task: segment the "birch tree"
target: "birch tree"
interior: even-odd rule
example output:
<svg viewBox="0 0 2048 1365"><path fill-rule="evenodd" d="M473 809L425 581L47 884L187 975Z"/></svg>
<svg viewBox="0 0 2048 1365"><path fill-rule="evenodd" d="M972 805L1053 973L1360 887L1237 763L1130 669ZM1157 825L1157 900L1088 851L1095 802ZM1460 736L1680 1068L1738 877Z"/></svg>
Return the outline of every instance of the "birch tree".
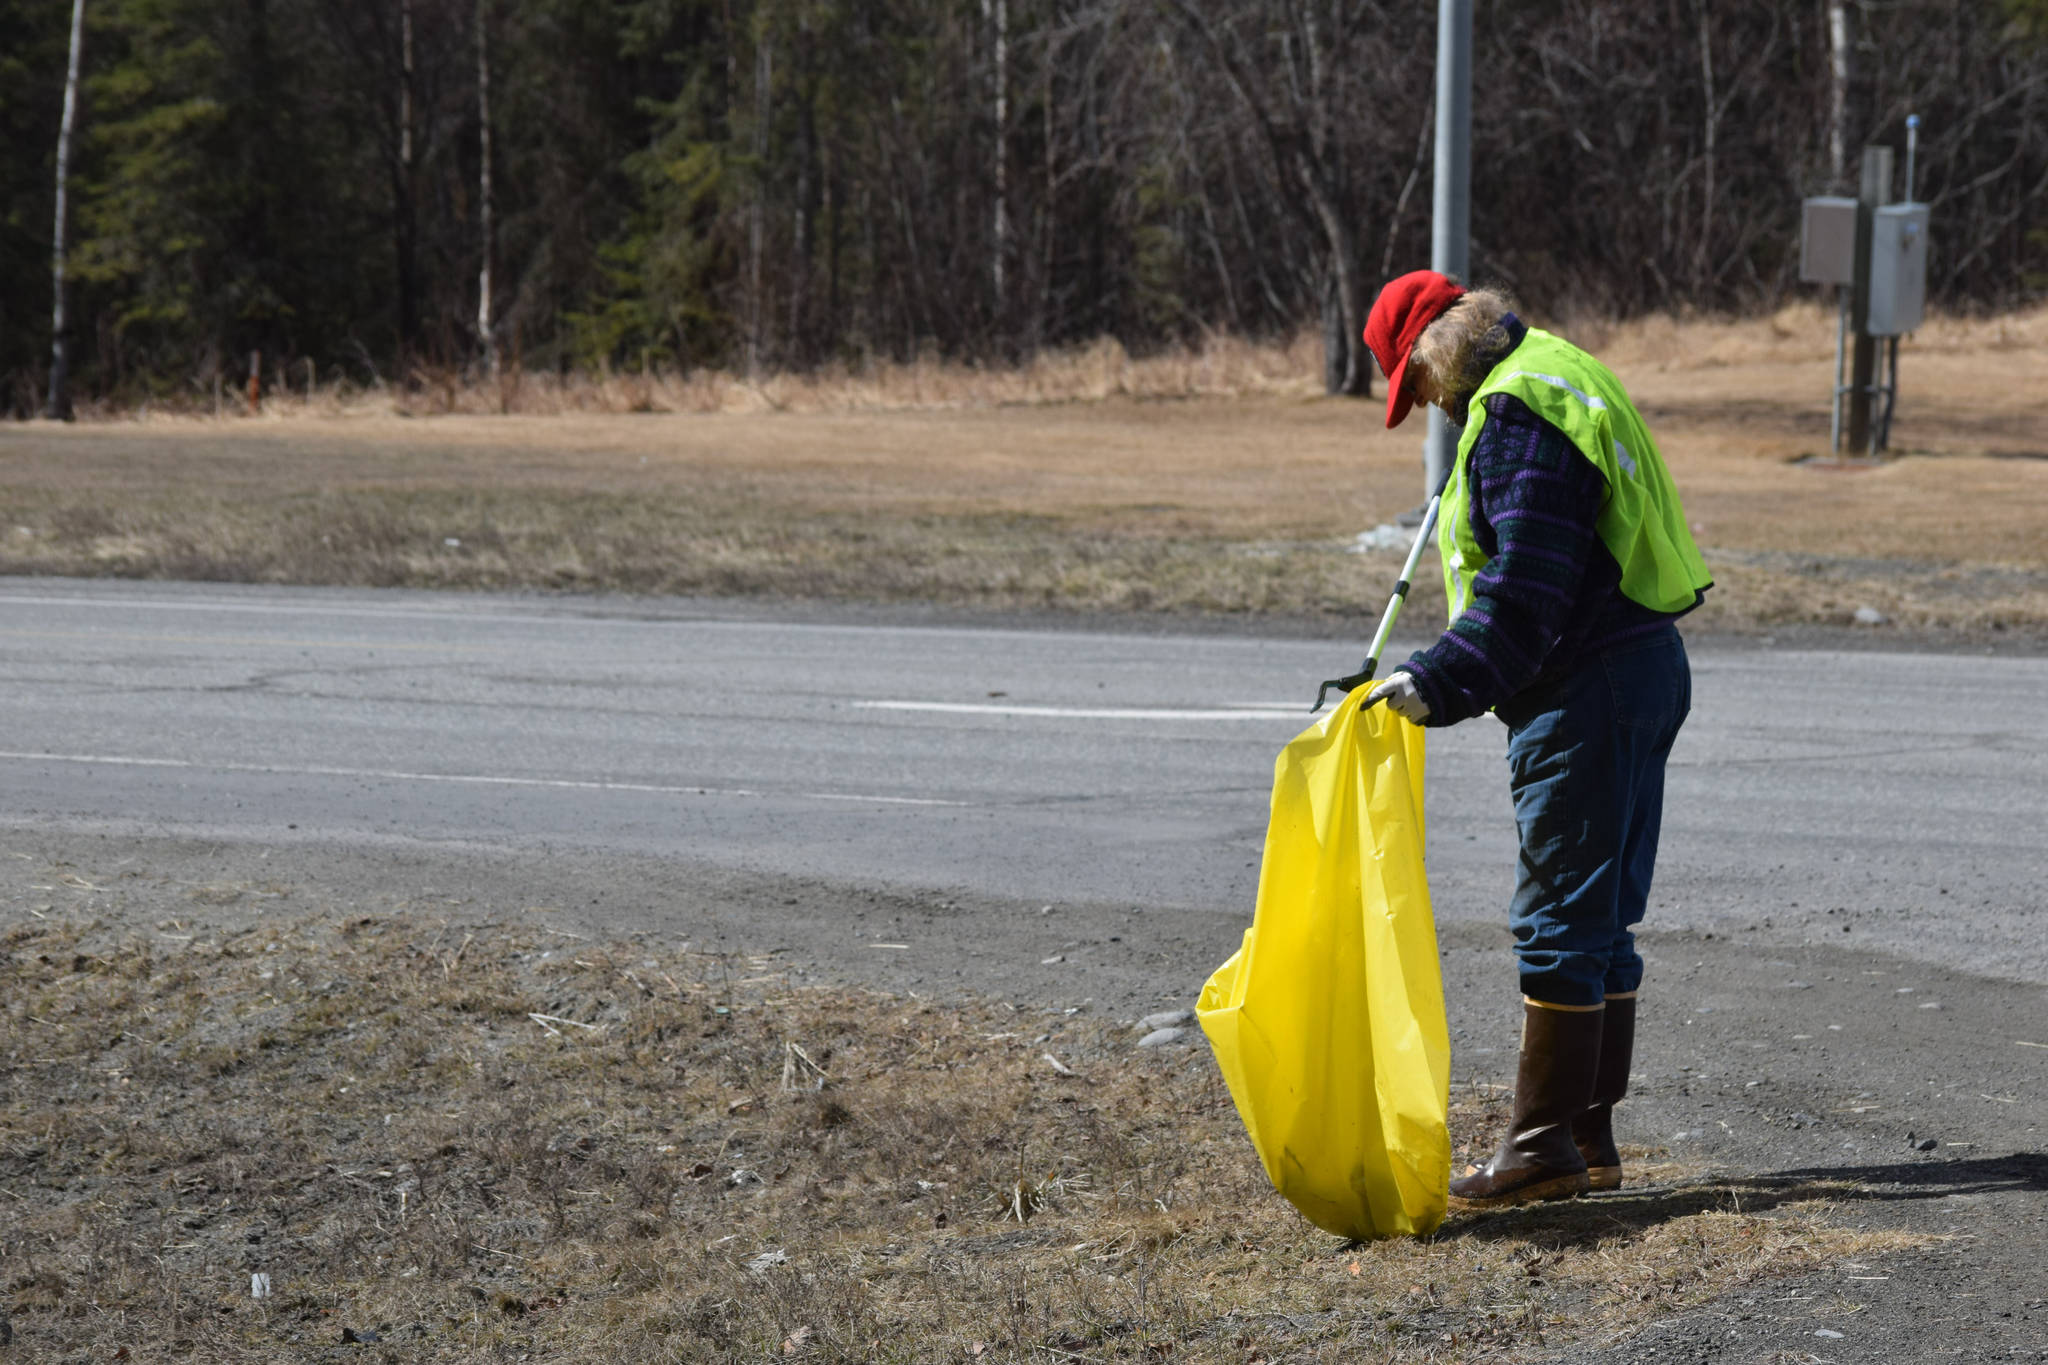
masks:
<svg viewBox="0 0 2048 1365"><path fill-rule="evenodd" d="M1007 0L983 0L983 13L992 30L993 44L993 192L990 273L998 318L1006 312L1006 263L1009 247L1008 192L1008 71L1009 21Z"/></svg>
<svg viewBox="0 0 2048 1365"><path fill-rule="evenodd" d="M408 362L418 338L416 120L416 58L414 0L400 0L400 52L396 154L392 171L394 204L393 225L398 295L397 320L399 360L401 368Z"/></svg>
<svg viewBox="0 0 2048 1365"><path fill-rule="evenodd" d="M488 34L489 0L477 0L475 13L479 144L479 272L476 329L487 375L495 385L500 373L500 358L493 318L494 205L492 171L491 74Z"/></svg>
<svg viewBox="0 0 2048 1365"><path fill-rule="evenodd" d="M1847 149L1847 125L1852 63L1852 44L1847 0L1828 0L1827 17L1829 60L1828 143L1827 157L1831 184L1838 186L1846 184L1848 176Z"/></svg>
<svg viewBox="0 0 2048 1365"><path fill-rule="evenodd" d="M67 261L69 174L76 132L79 81L83 42L84 0L73 0L69 47L62 120L56 156L55 199L52 259L53 306L52 319L52 359L45 416L53 420L69 420L73 412L68 390L70 372Z"/></svg>
<svg viewBox="0 0 2048 1365"><path fill-rule="evenodd" d="M642 363L775 369L923 354L995 364L1111 336L1134 353L1227 331L1276 339L1321 326L1328 389L1363 393L1373 373L1357 337L1375 284L1420 262L1426 243L1430 86L1428 5L1404 0L520 0L0 0L0 147L0 239L0 406L10 418L63 410L89 393L194 402L232 354L375 382L421 372ZM1481 6L1474 106L1473 275L1508 285L1535 314L1626 317L1652 309L1770 309L1795 296L1798 201L1826 189L1869 142L1902 147L1906 114L1922 117L1918 187L1936 214L1929 294L1944 307L2020 307L2048 291L2048 0L1813 0L1797 6L1550 0Z"/></svg>

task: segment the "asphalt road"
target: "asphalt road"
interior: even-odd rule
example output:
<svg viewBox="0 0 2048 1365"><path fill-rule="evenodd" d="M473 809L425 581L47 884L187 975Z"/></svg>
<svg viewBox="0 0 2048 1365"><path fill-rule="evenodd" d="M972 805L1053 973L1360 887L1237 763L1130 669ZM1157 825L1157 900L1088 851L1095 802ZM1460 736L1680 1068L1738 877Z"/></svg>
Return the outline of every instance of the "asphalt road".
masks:
<svg viewBox="0 0 2048 1365"><path fill-rule="evenodd" d="M0 580L0 764L5 824L327 849L435 847L645 858L652 863L1031 902L1244 914L1252 903L1273 753L1302 726L1316 680L1355 665L1355 649L1325 641L805 620L745 606L88 581ZM2041 888L2048 883L2041 793L2048 788L2048 660L1694 645L1695 710L1673 757L1653 927L1836 942L2018 982L2048 982ZM1514 856L1499 725L1484 718L1430 736L1430 867L1439 922L1498 923Z"/></svg>
<svg viewBox="0 0 2048 1365"><path fill-rule="evenodd" d="M767 952L791 975L1137 1014L1189 1000L1250 918L1273 753L1300 727L1315 681L1356 662L1344 645L1237 635L916 625L911 614L761 606L0 579L0 919L63 914L107 934L176 930L175 942L257 915L390 913L505 920L545 909L551 923ZM1842 1221L1938 1238L1928 1249L1744 1286L1615 1344L1568 1347L1558 1361L2048 1360L2048 1008L2041 794L2048 783L2048 661L1871 650L1694 643L1695 711L1673 758L1632 1092L1616 1117L1625 1152L1670 1158L1695 1176L1541 1211L1562 1237L1649 1228L1718 1199L1757 1213L1822 1184L1842 1191ZM1502 913L1514 858L1499 725L1484 718L1431 736L1429 851L1457 1084L1511 1079L1517 1009ZM1479 1218L1444 1235L1485 1237L1521 1224Z"/></svg>

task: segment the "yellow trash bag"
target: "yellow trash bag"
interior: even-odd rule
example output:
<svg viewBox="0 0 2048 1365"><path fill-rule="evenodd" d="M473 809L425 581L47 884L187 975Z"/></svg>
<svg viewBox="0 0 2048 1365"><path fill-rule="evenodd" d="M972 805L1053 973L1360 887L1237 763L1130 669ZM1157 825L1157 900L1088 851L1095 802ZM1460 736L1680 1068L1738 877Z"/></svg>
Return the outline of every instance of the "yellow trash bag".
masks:
<svg viewBox="0 0 2048 1365"><path fill-rule="evenodd" d="M1196 1010L1246 1128L1276 1189L1315 1225L1341 1236L1362 1239L1431 1232L1445 1217L1450 1160L1447 1126L1449 1049L1435 932L1424 867L1424 731L1381 706L1360 712L1367 686L1287 745L1278 757L1255 915L1241 947L1206 983Z"/></svg>

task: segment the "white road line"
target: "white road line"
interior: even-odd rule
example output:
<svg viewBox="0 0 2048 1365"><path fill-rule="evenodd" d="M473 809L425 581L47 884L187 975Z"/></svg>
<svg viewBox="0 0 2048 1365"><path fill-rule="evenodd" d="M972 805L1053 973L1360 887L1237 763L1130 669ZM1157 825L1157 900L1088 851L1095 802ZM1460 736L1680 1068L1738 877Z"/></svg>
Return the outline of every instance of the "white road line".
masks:
<svg viewBox="0 0 2048 1365"><path fill-rule="evenodd" d="M468 605L378 606L344 602L250 602L218 597L174 600L139 594L134 598L9 591L0 581L0 609L10 605L66 608L90 607L126 611L212 612L324 618L359 617L455 626L489 623L537 627L598 627L621 626L667 630L752 632L766 630L802 634L859 637L879 633L960 640L1071 640L1075 633L1046 627L1016 626L927 625L902 622L843 623L751 617L673 615L644 616L606 610L602 603L580 608L572 598L536 601L532 611ZM1276 642L1265 637L1201 636L1203 647L1212 652L1270 651ZM1085 631L1087 639L1150 645L1174 636ZM426 595L436 590L382 589L373 591Z"/></svg>
<svg viewBox="0 0 2048 1365"><path fill-rule="evenodd" d="M1187 721L1293 720L1306 725L1312 718L1305 703L1298 708L1266 708L1265 704L1232 704L1211 708L1140 708L1009 705L990 703L956 703L901 700L877 700L852 702L854 709L950 714L1085 719Z"/></svg>
<svg viewBox="0 0 2048 1365"><path fill-rule="evenodd" d="M458 605L383 606L321 601L239 601L217 596L176 600L140 594L132 598L7 591L0 586L0 605L70 608L89 607L141 613L153 611L331 618L354 617L456 626L483 623L536 627L627 627L678 630L754 631L765 630L838 635L860 635L876 631L970 639L1061 638L1068 633L1050 629L775 620L771 617L738 617L677 615L652 617L595 608L579 611L569 598L557 604L539 600L532 611L479 609L466 603ZM1266 641L1219 637L1214 645L1265 647ZM378 591L426 594L436 590L390 589ZM1105 633L1103 639L1133 638Z"/></svg>
<svg viewBox="0 0 2048 1365"><path fill-rule="evenodd" d="M387 608L321 603L250 603L215 598L181 601L139 597L132 599L0 592L0 605L17 604L34 606L111 608L116 610L206 612L327 617L349 616L426 622L531 624L543 622L601 623L634 618L585 617L497 612L474 612L452 608ZM651 624L702 624L694 620Z"/></svg>
<svg viewBox="0 0 2048 1365"><path fill-rule="evenodd" d="M294 649L320 649L377 650L468 654L486 652L486 647L438 642L428 643L364 640L316 640L246 636L207 636L96 630L90 631L41 630L0 627L0 638L139 643L153 643Z"/></svg>
<svg viewBox="0 0 2048 1365"><path fill-rule="evenodd" d="M294 767L125 756L0 751L0 761L51 762L85 765L227 772L285 776L321 776L455 784L632 793L766 799L773 798L928 807L964 807L973 803L952 800L831 792L773 792L767 790L514 777L472 774L450 774L361 769L311 765Z"/></svg>

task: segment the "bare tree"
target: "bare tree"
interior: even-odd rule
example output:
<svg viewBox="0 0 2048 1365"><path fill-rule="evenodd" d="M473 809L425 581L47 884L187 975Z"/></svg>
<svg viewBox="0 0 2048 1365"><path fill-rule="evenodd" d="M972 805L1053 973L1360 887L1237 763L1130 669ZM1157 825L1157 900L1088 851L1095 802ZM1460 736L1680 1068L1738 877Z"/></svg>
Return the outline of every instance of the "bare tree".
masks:
<svg viewBox="0 0 2048 1365"><path fill-rule="evenodd" d="M76 129L78 90L82 53L84 0L74 0L63 111L56 161L55 200L52 259L53 315L52 363L45 416L53 420L69 420L73 413L68 391L70 364L67 307L68 180Z"/></svg>
<svg viewBox="0 0 2048 1365"><path fill-rule="evenodd" d="M1828 165L1831 181L1838 185L1846 182L1848 172L1846 156L1848 107L1852 69L1852 42L1847 0L1828 0L1827 12L1830 65L1828 136Z"/></svg>
<svg viewBox="0 0 2048 1365"><path fill-rule="evenodd" d="M763 280L763 269L766 246L766 171L769 147L769 120L771 111L772 49L768 34L764 30L757 38L754 88L753 169L755 180L749 211L749 231L747 371L750 377L758 377L762 368L766 314Z"/></svg>
<svg viewBox="0 0 2048 1365"><path fill-rule="evenodd" d="M1234 30L1234 16L1218 16L1196 0L1167 0L1172 11L1196 38L1198 51L1222 79L1252 123L1270 161L1276 194L1290 215L1321 240L1326 391L1361 396L1370 393L1372 368L1361 338L1367 302L1344 147L1338 128L1344 119L1337 86L1353 62L1352 41L1363 22L1364 8L1319 0L1290 0L1271 11L1255 6L1251 17L1268 27L1249 40Z"/></svg>
<svg viewBox="0 0 2048 1365"><path fill-rule="evenodd" d="M993 56L993 212L991 254L991 277L998 319L1005 315L1007 294L1005 270L1009 235L1008 204L1008 9L1007 0L982 0L984 17L992 26L994 47Z"/></svg>
<svg viewBox="0 0 2048 1365"><path fill-rule="evenodd" d="M492 164L492 132L490 102L491 76L488 39L489 0L477 0L475 15L480 164L479 173L480 241L477 330L488 376L494 383L499 378L500 360L492 312L494 238Z"/></svg>
<svg viewBox="0 0 2048 1365"><path fill-rule="evenodd" d="M1323 324L1326 388L1359 393L1373 374L1357 336L1375 285L1426 250L1432 100L1424 5L1383 0L722 0L513 6L498 0L148 0L92 6L95 87L82 90L79 22L68 89L57 45L80 0L41 0L45 79L30 140L62 146L52 257L0 252L0 299L37 306L50 279L52 327L0 327L1 388L34 412L132 381L151 387L250 347L417 380L420 361L516 371L523 342L540 364L622 363L671 353L763 373L828 357L937 354L995 361L1111 335L1137 353L1221 327L1268 338ZM2021 306L2048 287L2048 0L1802 0L1794 5L1549 0L1484 6L1476 30L1472 276L1512 286L1534 314L1563 321L1665 308L1770 309L1797 290L1797 205L1852 168L1864 143L1899 145L1908 114L1920 117L1919 189L1937 214L1930 291L1944 306ZM50 163L15 156L3 177L20 203L50 192Z"/></svg>
<svg viewBox="0 0 2048 1365"><path fill-rule="evenodd" d="M399 363L401 371L407 370L418 336L417 216L416 99L416 62L413 0L400 0L400 59L398 151L394 173L394 244L397 258Z"/></svg>

